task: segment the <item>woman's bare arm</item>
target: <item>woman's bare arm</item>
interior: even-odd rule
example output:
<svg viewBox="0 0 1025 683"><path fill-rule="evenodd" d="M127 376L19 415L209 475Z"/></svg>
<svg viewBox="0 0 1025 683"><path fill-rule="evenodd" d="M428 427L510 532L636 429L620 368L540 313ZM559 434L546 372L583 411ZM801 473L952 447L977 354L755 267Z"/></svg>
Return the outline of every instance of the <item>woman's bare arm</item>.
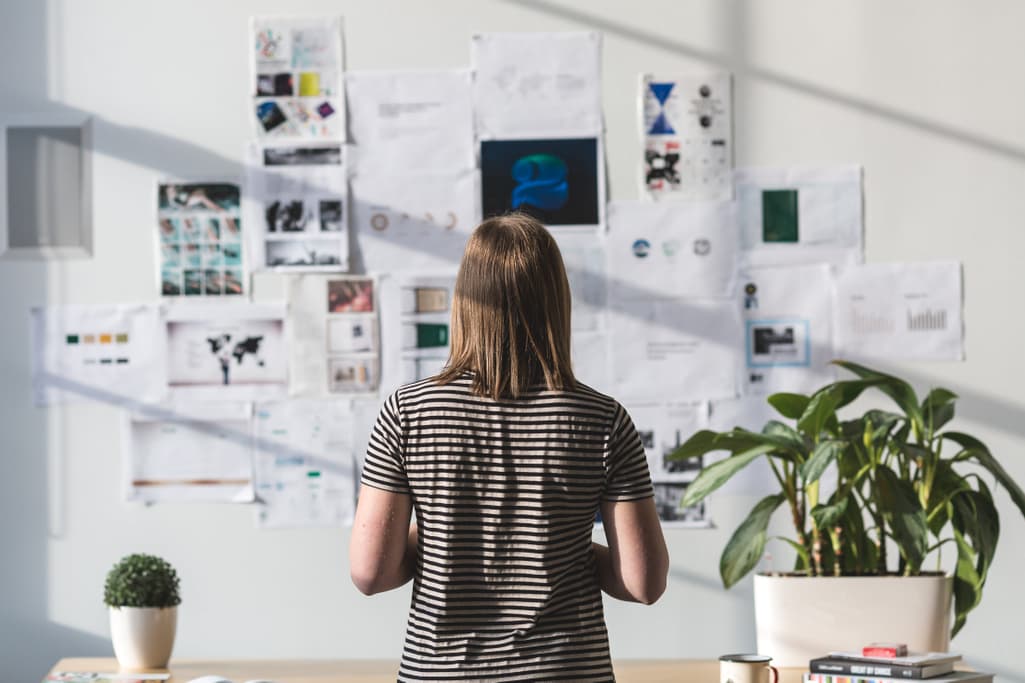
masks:
<svg viewBox="0 0 1025 683"><path fill-rule="evenodd" d="M350 571L353 582L362 593L369 595L393 589L405 584L412 578L416 560L417 530L415 525L410 525L412 504L410 495L391 492L363 485L360 492L349 549Z"/></svg>
<svg viewBox="0 0 1025 683"><path fill-rule="evenodd" d="M601 514L609 546L594 544L599 584L603 590L611 596L621 600L652 604L664 593L669 566L668 552L653 499L649 498L635 501L602 501Z"/></svg>

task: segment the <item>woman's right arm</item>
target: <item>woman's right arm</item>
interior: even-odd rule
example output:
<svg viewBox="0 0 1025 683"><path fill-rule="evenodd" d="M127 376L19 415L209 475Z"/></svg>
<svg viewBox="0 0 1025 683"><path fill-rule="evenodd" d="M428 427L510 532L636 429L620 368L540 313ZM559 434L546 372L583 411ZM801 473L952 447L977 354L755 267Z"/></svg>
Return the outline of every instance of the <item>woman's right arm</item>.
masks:
<svg viewBox="0 0 1025 683"><path fill-rule="evenodd" d="M601 501L601 516L609 546L594 543L599 584L602 590L617 599L648 604L654 603L665 591L670 559L652 496L640 500L624 501Z"/></svg>

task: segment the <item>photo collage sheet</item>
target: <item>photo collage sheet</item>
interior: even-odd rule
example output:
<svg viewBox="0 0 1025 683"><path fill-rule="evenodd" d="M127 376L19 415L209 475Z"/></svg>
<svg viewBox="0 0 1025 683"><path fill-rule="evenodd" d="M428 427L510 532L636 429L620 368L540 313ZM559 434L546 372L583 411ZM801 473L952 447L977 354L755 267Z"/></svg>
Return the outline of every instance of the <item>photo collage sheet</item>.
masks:
<svg viewBox="0 0 1025 683"><path fill-rule="evenodd" d="M622 401L635 422L648 458L660 517L668 527L709 527L710 503L681 509L682 495L709 459L679 462L666 457L699 429L760 428L768 418L764 397L778 391L809 392L834 378L831 358L957 360L963 358L962 279L958 262L864 264L862 170L856 166L734 169L732 80L729 74L640 76L636 175L642 199L607 201L599 33L494 33L474 35L469 69L344 72L341 18L254 18L251 23L252 138L242 179L161 180L157 188L158 304L46 308L34 311L36 401L41 404L86 398L125 406L125 497L142 502L187 501L252 503L261 529L350 524L360 461L380 401L400 385L438 374L449 356L455 276L467 237L482 218L519 209L547 224L562 250L572 292L573 363L581 381ZM723 491L761 494L767 474L757 462ZM282 283L283 301L265 302L254 290L254 274Z"/></svg>

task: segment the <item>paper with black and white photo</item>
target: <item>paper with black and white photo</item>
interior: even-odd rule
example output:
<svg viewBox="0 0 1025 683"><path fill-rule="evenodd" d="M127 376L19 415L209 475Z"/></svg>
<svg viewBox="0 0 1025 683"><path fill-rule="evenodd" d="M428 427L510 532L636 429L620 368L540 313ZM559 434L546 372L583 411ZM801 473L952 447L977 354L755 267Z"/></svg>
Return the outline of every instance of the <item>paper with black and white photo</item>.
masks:
<svg viewBox="0 0 1025 683"><path fill-rule="evenodd" d="M346 140L346 105L342 79L344 60L342 18L338 16L314 17L268 17L251 17L250 32L251 121L256 138L294 141L305 140Z"/></svg>
<svg viewBox="0 0 1025 683"><path fill-rule="evenodd" d="M288 401L260 403L254 407L255 456L254 467L256 502L256 525L260 528L286 528L340 526L352 523L355 503L355 464L353 456L353 415L351 402L347 400L292 399Z"/></svg>
<svg viewBox="0 0 1025 683"><path fill-rule="evenodd" d="M477 133L482 138L544 136L599 135L603 130L601 87L601 35L596 32L517 33L502 32L477 34L472 39L472 62L476 72L474 97L477 117Z"/></svg>
<svg viewBox="0 0 1025 683"><path fill-rule="evenodd" d="M734 176L741 236L742 258L747 266L789 265L803 263L827 263L844 266L863 262L863 225L862 170L856 166L831 167L757 168L737 169Z"/></svg>
<svg viewBox="0 0 1025 683"><path fill-rule="evenodd" d="M836 349L838 357L848 359L873 359L964 360L963 297L962 266L957 262L936 261L917 263L879 263L865 264L843 270L837 276L835 313Z"/></svg>
<svg viewBox="0 0 1025 683"><path fill-rule="evenodd" d="M224 401L244 401L282 397L288 393L288 356L285 339L285 309L283 305L220 302L215 304L183 304L170 308L164 315L163 328L166 352L167 384L171 395L175 400Z"/></svg>
<svg viewBox="0 0 1025 683"><path fill-rule="evenodd" d="M733 153L732 124L732 82L728 72L701 76L684 76L664 77L646 74L641 77L641 97L640 102L643 146L642 191L653 199L718 200L732 200L732 161Z"/></svg>
<svg viewBox="0 0 1025 683"><path fill-rule="evenodd" d="M124 423L123 489L126 501L141 502L251 502L253 498L253 439L250 404L237 402L176 402L150 408L144 413L125 413Z"/></svg>
<svg viewBox="0 0 1025 683"><path fill-rule="evenodd" d="M652 298L693 297L729 297L732 292L736 274L738 241L734 203L730 202L677 203L673 202L616 201L609 204L609 232L607 237L610 278L609 295L613 302Z"/></svg>
<svg viewBox="0 0 1025 683"><path fill-rule="evenodd" d="M287 146L263 146L251 143L247 148L245 212L250 259L252 269L272 269L284 271L343 271L348 269L349 248L348 215L348 186L344 161L344 146L336 143Z"/></svg>
<svg viewBox="0 0 1025 683"><path fill-rule="evenodd" d="M475 165L473 102L472 92L473 74L469 69L394 71L349 71L344 78L350 116L349 125L355 145L351 155L351 165L358 173L412 175L431 172L456 173L473 169Z"/></svg>
<svg viewBox="0 0 1025 683"><path fill-rule="evenodd" d="M352 178L353 226L356 236L356 252L352 256L353 265L360 264L364 272L383 272L401 270L432 270L458 267L467 239L480 221L479 192L479 173L474 170L455 173L422 173L411 175L395 173L360 173Z"/></svg>
<svg viewBox="0 0 1025 683"><path fill-rule="evenodd" d="M747 269L741 273L739 283L745 326L744 330L745 374L743 386L747 394L769 394L783 391L809 394L835 379L835 372L829 363L833 358L832 319L832 296L834 279L829 264Z"/></svg>
<svg viewBox="0 0 1025 683"><path fill-rule="evenodd" d="M610 315L611 343L614 395L623 400L638 402L661 400L694 401L734 397L738 391L738 372L741 361L741 324L739 309L732 300L697 299L683 300L649 300L634 301L616 308Z"/></svg>
<svg viewBox="0 0 1025 683"><path fill-rule="evenodd" d="M150 304L134 305L69 305L32 308L31 313L32 335L32 379L35 403L40 406L67 401L92 400L115 404L161 401L167 393L164 346L159 306Z"/></svg>
<svg viewBox="0 0 1025 683"><path fill-rule="evenodd" d="M187 181L165 180L158 183L157 213L158 231L158 269L161 295L165 297L225 297L242 296L248 293L247 272L243 246L239 181Z"/></svg>

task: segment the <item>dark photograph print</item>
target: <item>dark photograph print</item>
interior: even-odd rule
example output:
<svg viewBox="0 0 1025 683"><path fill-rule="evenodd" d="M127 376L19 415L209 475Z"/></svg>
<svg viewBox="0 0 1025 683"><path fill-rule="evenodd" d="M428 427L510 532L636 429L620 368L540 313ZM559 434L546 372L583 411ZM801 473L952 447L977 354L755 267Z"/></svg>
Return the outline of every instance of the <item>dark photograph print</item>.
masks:
<svg viewBox="0 0 1025 683"><path fill-rule="evenodd" d="M513 210L528 213L549 226L590 226L599 224L600 212L598 146L596 137L579 139L489 140L481 141L482 206L484 217L503 214Z"/></svg>

